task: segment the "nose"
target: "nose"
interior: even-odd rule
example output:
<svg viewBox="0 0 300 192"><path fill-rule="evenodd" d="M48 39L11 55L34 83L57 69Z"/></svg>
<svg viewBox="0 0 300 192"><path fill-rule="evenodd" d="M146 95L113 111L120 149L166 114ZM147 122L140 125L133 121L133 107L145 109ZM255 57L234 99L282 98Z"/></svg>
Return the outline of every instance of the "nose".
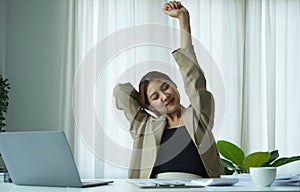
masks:
<svg viewBox="0 0 300 192"><path fill-rule="evenodd" d="M165 93L162 92L161 94L161 98L164 103L167 99L168 99L169 95Z"/></svg>

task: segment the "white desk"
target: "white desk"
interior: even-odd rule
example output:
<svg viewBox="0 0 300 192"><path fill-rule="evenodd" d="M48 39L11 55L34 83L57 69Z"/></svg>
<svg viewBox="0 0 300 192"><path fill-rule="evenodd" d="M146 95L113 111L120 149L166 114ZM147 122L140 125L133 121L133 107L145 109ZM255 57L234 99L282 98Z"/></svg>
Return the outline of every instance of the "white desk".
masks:
<svg viewBox="0 0 300 192"><path fill-rule="evenodd" d="M150 192L154 191L157 192L176 191L180 192L187 191L191 192L196 191L230 191L234 192L239 191L237 192L252 191L275 191L279 192L300 191L300 186L275 186L258 188L251 185L243 186L237 184L233 186L227 187L216 187L194 188L178 188L174 189L168 188L169 189L164 188L156 189L140 189L128 183L126 179L115 179L113 183L108 185L96 187L86 188L71 188L49 187L23 186L17 185L10 183L4 183L1 177L0 187L0 191L7 192L142 192L140 191L146 192Z"/></svg>

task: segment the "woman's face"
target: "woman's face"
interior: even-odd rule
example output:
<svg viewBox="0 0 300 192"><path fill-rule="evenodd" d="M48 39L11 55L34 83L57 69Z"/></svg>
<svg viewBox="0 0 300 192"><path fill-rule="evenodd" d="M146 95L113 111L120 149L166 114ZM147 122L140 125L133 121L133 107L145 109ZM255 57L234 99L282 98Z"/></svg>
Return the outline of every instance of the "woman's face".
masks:
<svg viewBox="0 0 300 192"><path fill-rule="evenodd" d="M177 112L180 108L180 100L178 91L175 85L174 84L167 81L166 81L154 79L150 81L150 82L147 89L147 97L150 104L150 109L152 108L159 112L163 115L170 115Z"/></svg>

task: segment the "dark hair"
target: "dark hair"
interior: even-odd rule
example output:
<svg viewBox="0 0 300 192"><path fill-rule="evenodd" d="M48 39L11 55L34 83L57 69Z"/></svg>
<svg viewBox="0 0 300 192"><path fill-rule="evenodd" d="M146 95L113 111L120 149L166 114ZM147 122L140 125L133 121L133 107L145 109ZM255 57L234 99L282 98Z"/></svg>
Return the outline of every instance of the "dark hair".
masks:
<svg viewBox="0 0 300 192"><path fill-rule="evenodd" d="M140 81L139 85L140 101L141 104L143 108L148 109L150 104L147 95L147 89L150 82L150 81L155 79L160 80L165 80L170 82L176 86L174 87L177 87L175 83L173 82L169 76L163 73L156 71L152 71L144 75Z"/></svg>

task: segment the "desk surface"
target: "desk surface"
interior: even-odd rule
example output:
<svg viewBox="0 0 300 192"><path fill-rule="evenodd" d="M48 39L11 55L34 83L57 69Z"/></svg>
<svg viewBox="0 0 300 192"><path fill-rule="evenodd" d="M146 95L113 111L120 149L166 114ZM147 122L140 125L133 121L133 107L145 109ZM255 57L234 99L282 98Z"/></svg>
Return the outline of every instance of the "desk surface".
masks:
<svg viewBox="0 0 300 192"><path fill-rule="evenodd" d="M147 192L154 191L156 192L159 191L163 192L168 191L176 191L180 192L187 191L191 192L196 191L233 191L231 192L240 191L238 192L247 191L278 191L276 192L300 191L300 186L282 186L260 187L256 187L252 185L243 185L237 184L233 186L221 187L216 187L194 188L179 188L173 189L169 188L165 189L166 188L154 189L142 189L138 188L127 182L127 179L114 179L114 183L108 185L96 187L86 188L71 188L49 187L23 186L17 185L10 183L3 183L3 181L0 182L0 191L11 192L15 192L19 191L26 192L66 192L138 192L143 191Z"/></svg>

